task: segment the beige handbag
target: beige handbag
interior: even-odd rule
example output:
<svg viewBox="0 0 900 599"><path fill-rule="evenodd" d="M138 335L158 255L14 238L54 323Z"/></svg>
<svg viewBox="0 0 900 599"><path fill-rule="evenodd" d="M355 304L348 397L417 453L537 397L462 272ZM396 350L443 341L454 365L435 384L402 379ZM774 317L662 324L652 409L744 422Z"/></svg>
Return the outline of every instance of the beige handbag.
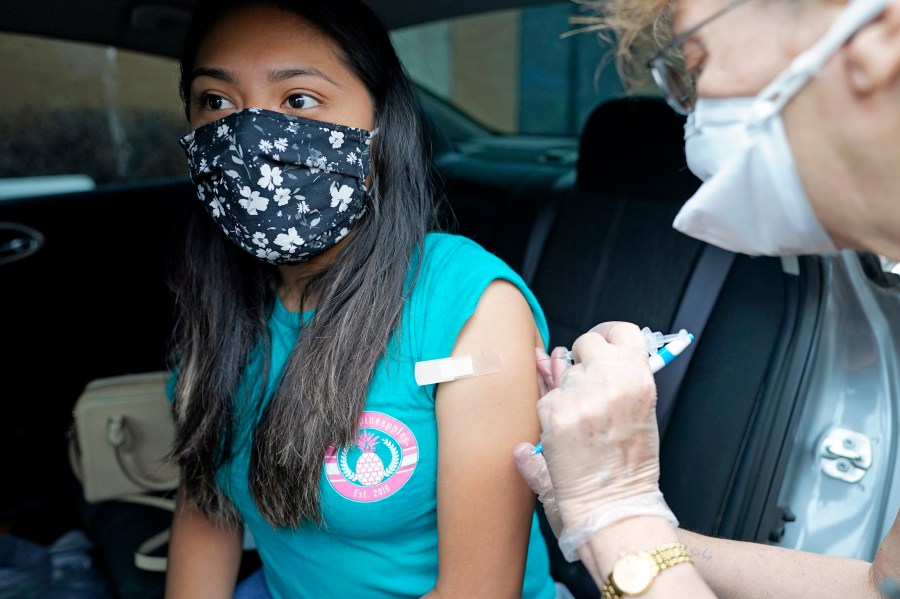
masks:
<svg viewBox="0 0 900 599"><path fill-rule="evenodd" d="M70 436L70 457L75 473L81 481L86 502L96 502L138 493L172 490L178 487L179 474L177 466L167 459L175 434L173 414L165 396L166 371L100 379L90 382L77 401L74 410L74 434Z"/></svg>
<svg viewBox="0 0 900 599"><path fill-rule="evenodd" d="M165 371L100 379L90 382L77 401L73 412L74 422L69 437L69 459L75 476L81 481L85 500L91 503L108 500L116 500L142 504L173 511L175 504L174 500L147 494L151 492L175 490L180 482L178 466L167 459L175 434L173 414L165 395L165 385L169 375ZM135 565L143 570L166 571L166 558L149 555L167 543L169 534L168 529L144 541L135 553Z"/></svg>

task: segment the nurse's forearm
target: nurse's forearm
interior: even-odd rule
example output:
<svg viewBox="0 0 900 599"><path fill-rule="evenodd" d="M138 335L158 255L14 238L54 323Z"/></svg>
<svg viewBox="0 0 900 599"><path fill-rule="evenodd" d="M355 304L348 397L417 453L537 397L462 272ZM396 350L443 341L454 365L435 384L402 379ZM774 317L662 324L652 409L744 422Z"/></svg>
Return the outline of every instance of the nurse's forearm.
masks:
<svg viewBox="0 0 900 599"><path fill-rule="evenodd" d="M816 597L855 598L879 597L871 572L871 564L860 560L821 555L755 543L741 542L708 537L679 529L677 535L693 557L697 569L718 597L757 599L775 597L783 599Z"/></svg>
<svg viewBox="0 0 900 599"><path fill-rule="evenodd" d="M587 542L577 550L580 558L599 588L609 575L620 553L625 552L648 551L678 541L676 531L667 520L657 517L637 517L624 520L600 530ZM713 596L709 588L692 564L682 563L673 566L659 573L653 581L649 589L640 596L646 599L659 599L689 597L693 599L704 599Z"/></svg>

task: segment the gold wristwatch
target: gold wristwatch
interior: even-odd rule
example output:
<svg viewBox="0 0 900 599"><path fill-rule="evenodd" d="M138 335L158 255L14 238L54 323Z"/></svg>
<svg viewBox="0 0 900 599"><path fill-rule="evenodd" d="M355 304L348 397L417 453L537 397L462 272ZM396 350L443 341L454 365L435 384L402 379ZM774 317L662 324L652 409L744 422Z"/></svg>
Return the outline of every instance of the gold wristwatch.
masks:
<svg viewBox="0 0 900 599"><path fill-rule="evenodd" d="M604 583L601 592L602 599L617 599L639 595L647 591L658 574L667 568L680 564L694 562L682 543L673 543L658 547L650 551L624 552L618 557L609 576Z"/></svg>

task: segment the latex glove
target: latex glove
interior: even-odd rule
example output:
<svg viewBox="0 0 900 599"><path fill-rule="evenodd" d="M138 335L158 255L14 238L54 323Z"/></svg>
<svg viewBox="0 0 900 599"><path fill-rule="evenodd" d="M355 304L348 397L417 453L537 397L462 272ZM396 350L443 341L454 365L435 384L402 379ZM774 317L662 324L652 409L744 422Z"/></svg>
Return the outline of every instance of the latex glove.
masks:
<svg viewBox="0 0 900 599"><path fill-rule="evenodd" d="M538 498L542 505L545 515L554 535L558 538L562 530L562 523L552 484L544 457L540 454L532 455L535 447L529 443L521 443L514 448L513 456L517 467L521 475ZM539 389L542 396L546 394L557 386L560 379L565 370L569 365L566 360L562 359L569 350L565 347L555 347L549 355L541 348L536 348L536 363Z"/></svg>
<svg viewBox="0 0 900 599"><path fill-rule="evenodd" d="M567 361L563 358L569 350L565 347L555 347L549 355L541 348L536 348L536 364L537 368L539 389L542 396L546 394L557 387L562 376L569 365Z"/></svg>
<svg viewBox="0 0 900 599"><path fill-rule="evenodd" d="M645 340L637 325L619 322L610 322L599 325L578 339L573 348L577 364L564 369L560 376L556 376L551 363L549 381L559 384L537 403L542 427L543 452L552 482L554 497L565 527L581 526L592 518L601 520L611 512L621 512L633 497L641 510L646 506L639 501L658 493L659 465L659 438L655 414L656 400L655 384L649 368Z"/></svg>
<svg viewBox="0 0 900 599"><path fill-rule="evenodd" d="M562 531L562 522L549 473L543 454L531 455L535 447L528 442L518 444L514 449L513 454L516 465L520 473L531 489L537 496L542 505L545 515L554 535L558 538Z"/></svg>

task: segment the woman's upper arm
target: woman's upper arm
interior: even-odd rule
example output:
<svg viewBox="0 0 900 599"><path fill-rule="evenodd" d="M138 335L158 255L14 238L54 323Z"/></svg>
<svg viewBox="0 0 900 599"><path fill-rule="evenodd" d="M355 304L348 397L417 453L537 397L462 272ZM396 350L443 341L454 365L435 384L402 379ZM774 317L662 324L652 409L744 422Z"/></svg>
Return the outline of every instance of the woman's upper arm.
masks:
<svg viewBox="0 0 900 599"><path fill-rule="evenodd" d="M436 590L439 595L474 597L520 597L534 504L534 496L517 472L512 457L512 448L524 439L536 443L540 430L536 409L538 391L533 350L542 344L530 307L519 290L507 281L496 280L489 285L480 299L476 311L460 332L453 350L454 357L492 351L500 362L500 372L440 384L436 400L439 446L438 487L439 576Z"/></svg>
<svg viewBox="0 0 900 599"><path fill-rule="evenodd" d="M176 510L173 520L168 556L168 564L166 582L166 599L202 597L229 599L233 596L242 554L242 529L216 523L205 516L187 497L183 488L179 492Z"/></svg>

